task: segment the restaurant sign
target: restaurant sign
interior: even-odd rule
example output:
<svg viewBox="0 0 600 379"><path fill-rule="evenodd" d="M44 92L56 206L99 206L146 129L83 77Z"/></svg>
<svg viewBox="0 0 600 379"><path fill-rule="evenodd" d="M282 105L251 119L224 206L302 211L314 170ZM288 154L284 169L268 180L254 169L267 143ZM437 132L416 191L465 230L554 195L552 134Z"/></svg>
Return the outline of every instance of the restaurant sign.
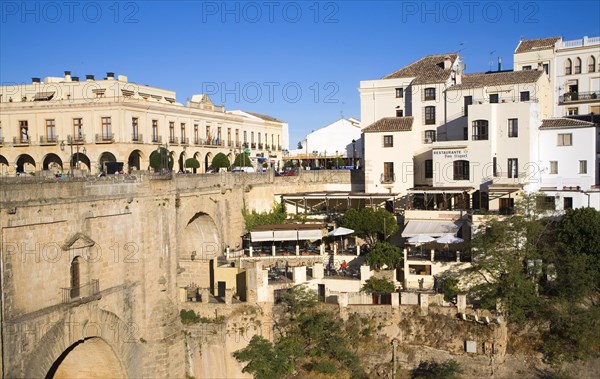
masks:
<svg viewBox="0 0 600 379"><path fill-rule="evenodd" d="M468 149L464 148L460 149L439 149L433 150L434 159L439 160L464 160L468 159Z"/></svg>

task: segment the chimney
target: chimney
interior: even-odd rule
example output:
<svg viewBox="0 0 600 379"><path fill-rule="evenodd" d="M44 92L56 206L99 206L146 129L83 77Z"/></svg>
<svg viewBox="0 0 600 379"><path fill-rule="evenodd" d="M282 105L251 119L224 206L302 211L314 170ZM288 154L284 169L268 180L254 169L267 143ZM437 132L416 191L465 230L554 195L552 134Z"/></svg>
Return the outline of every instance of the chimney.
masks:
<svg viewBox="0 0 600 379"><path fill-rule="evenodd" d="M33 77L32 79L32 83L40 83L41 81L42 80L38 77Z"/></svg>
<svg viewBox="0 0 600 379"><path fill-rule="evenodd" d="M71 71L64 71L65 79L65 81L70 81L72 80L71 75Z"/></svg>
<svg viewBox="0 0 600 379"><path fill-rule="evenodd" d="M115 76L113 72L107 72L107 79L110 80L114 80L114 76Z"/></svg>
<svg viewBox="0 0 600 379"><path fill-rule="evenodd" d="M88 75L90 74L86 75L86 80L91 80L93 81L94 79L94 75Z"/></svg>
<svg viewBox="0 0 600 379"><path fill-rule="evenodd" d="M444 70L447 70L451 68L451 59L449 55L446 55L444 58Z"/></svg>
<svg viewBox="0 0 600 379"><path fill-rule="evenodd" d="M77 82L79 82L79 77L77 76L73 76L72 79L72 81Z"/></svg>
<svg viewBox="0 0 600 379"><path fill-rule="evenodd" d="M501 71L501 58L499 55L498 60L498 71Z"/></svg>

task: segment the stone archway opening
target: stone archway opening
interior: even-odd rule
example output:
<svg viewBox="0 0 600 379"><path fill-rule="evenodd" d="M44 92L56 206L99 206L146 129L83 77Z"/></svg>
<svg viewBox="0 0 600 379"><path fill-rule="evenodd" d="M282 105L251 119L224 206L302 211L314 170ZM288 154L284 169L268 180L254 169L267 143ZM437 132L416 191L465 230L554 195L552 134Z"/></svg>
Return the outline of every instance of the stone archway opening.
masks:
<svg viewBox="0 0 600 379"><path fill-rule="evenodd" d="M7 159L4 156L0 155L0 176L4 176L8 174L9 163Z"/></svg>
<svg viewBox="0 0 600 379"><path fill-rule="evenodd" d="M106 163L113 162L117 162L116 158L112 153L108 152L103 152L100 156L98 162L99 170L101 171L105 171L105 173L107 169L106 167Z"/></svg>
<svg viewBox="0 0 600 379"><path fill-rule="evenodd" d="M63 165L62 161L59 156L53 153L48 153L45 157L43 161L43 170L49 170L55 172L62 172L63 170Z"/></svg>
<svg viewBox="0 0 600 379"><path fill-rule="evenodd" d="M142 153L140 150L135 150L130 153L130 154L128 158L128 167L129 173L130 173L137 170L141 170L142 168L142 162L143 158Z"/></svg>
<svg viewBox="0 0 600 379"><path fill-rule="evenodd" d="M93 337L78 341L66 349L53 364L46 376L46 379L91 378L127 378L125 371L121 362L109 344L101 338L97 337Z"/></svg>
<svg viewBox="0 0 600 379"><path fill-rule="evenodd" d="M205 169L204 173L209 172L209 169L212 163L212 153L208 152L210 153L207 153L204 160Z"/></svg>
<svg viewBox="0 0 600 379"><path fill-rule="evenodd" d="M16 172L18 173L35 172L36 166L35 161L30 155L26 154L22 154L17 158L16 165Z"/></svg>

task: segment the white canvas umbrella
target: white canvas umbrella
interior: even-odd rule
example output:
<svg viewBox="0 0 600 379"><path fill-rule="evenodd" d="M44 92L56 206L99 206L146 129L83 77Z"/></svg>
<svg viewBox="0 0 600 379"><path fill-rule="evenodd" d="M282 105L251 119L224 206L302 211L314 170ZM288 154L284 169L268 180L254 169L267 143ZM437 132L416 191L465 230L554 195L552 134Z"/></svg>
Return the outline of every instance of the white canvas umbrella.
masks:
<svg viewBox="0 0 600 379"><path fill-rule="evenodd" d="M407 238L407 242L411 244L421 244L431 242L435 240L434 238L428 235L420 234Z"/></svg>
<svg viewBox="0 0 600 379"><path fill-rule="evenodd" d="M337 228L328 233L329 236L336 236L334 237L348 235L354 233L354 230L348 228L340 227L338 228Z"/></svg>
<svg viewBox="0 0 600 379"><path fill-rule="evenodd" d="M434 240L438 243L443 244L455 244L464 242L465 241L461 238L453 236L448 234L449 235L445 235Z"/></svg>
<svg viewBox="0 0 600 379"><path fill-rule="evenodd" d="M354 233L354 230L348 228L340 227L339 227L335 229L328 233L328 236L338 237L339 235L340 239L340 246L343 251L343 245L342 238L340 237Z"/></svg>

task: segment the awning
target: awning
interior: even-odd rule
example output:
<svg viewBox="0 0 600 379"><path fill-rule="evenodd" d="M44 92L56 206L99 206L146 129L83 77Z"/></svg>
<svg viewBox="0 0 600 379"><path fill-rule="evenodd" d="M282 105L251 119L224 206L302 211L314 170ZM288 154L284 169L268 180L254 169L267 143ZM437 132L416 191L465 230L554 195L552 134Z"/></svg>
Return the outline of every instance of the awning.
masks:
<svg viewBox="0 0 600 379"><path fill-rule="evenodd" d="M444 221L422 220L410 220L402 233L402 237L410 237L422 234L434 237L439 237L443 235L456 235L460 229L464 221Z"/></svg>
<svg viewBox="0 0 600 379"><path fill-rule="evenodd" d="M298 233L298 239L301 240L308 240L312 241L317 240L323 238L323 234L322 230L299 230Z"/></svg>
<svg viewBox="0 0 600 379"><path fill-rule="evenodd" d="M251 241L253 242L272 241L273 239L273 232L272 230L270 231L254 231L250 232Z"/></svg>
<svg viewBox="0 0 600 379"><path fill-rule="evenodd" d="M51 100L55 93L56 92L39 92L34 95L34 101L44 101Z"/></svg>
<svg viewBox="0 0 600 379"><path fill-rule="evenodd" d="M273 234L273 240L276 241L296 241L298 238L298 231L296 230L275 230Z"/></svg>

